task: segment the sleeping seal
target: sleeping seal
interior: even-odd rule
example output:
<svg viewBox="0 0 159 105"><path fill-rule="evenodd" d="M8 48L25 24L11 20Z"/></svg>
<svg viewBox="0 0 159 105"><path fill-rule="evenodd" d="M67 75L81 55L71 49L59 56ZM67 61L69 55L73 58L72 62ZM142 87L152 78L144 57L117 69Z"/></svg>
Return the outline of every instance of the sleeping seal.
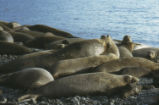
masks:
<svg viewBox="0 0 159 105"><path fill-rule="evenodd" d="M23 69L23 70L11 73L2 75L0 77L0 85L2 86L6 86L12 88L30 89L34 88L38 88L54 80L51 74L46 70L42 68L27 68Z"/></svg>
<svg viewBox="0 0 159 105"><path fill-rule="evenodd" d="M45 96L51 98L68 97L78 95L84 96L91 95L105 95L112 96L110 95L120 94L121 90L121 88L133 83L137 83L139 80L138 78L128 75L115 75L107 73L97 72L99 73L94 73L82 74L65 77L49 83L41 87L34 91L30 92L30 93L20 97L20 98L17 100L22 101L28 98L36 98L40 96Z"/></svg>

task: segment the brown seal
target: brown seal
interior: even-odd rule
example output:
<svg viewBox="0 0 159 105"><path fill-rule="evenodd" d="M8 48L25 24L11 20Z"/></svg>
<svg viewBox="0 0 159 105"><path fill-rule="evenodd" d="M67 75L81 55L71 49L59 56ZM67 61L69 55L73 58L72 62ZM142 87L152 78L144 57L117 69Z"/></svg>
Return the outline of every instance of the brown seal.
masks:
<svg viewBox="0 0 159 105"><path fill-rule="evenodd" d="M42 49L46 49L45 45L46 47L49 43L54 42L59 40L64 39L64 38L56 36L40 36L42 37L37 37L24 43L25 45L29 47Z"/></svg>
<svg viewBox="0 0 159 105"><path fill-rule="evenodd" d="M12 30L17 31L30 31L30 29L28 27L24 26L18 26L20 27L16 27Z"/></svg>
<svg viewBox="0 0 159 105"><path fill-rule="evenodd" d="M108 36L101 39L97 39L87 40L83 42L83 41L76 43L71 44L68 46L55 52L56 51L48 51L38 52L30 54L25 55L18 58L17 59L5 64L0 66L0 72L3 73L8 73L12 72L28 67L40 67L44 68L48 70L50 70L50 66L51 68L57 61L61 60L77 58L83 57L94 56L103 55L101 54L106 55L111 53L115 55L119 58L119 52L117 47L115 43L112 41L110 36ZM97 51L94 50L96 49ZM93 52L94 51L96 52Z"/></svg>
<svg viewBox="0 0 159 105"><path fill-rule="evenodd" d="M127 36L124 36L122 41L120 45L119 43L118 46L120 54L120 58L124 58L133 57L132 52L133 51L135 47L135 43L133 43L130 36L126 35Z"/></svg>
<svg viewBox="0 0 159 105"><path fill-rule="evenodd" d="M144 68L138 67L127 67L122 69L119 71L113 73L117 74L124 75L128 74L126 75L131 75L139 78L142 77L147 77L151 75L153 73L152 70Z"/></svg>
<svg viewBox="0 0 159 105"><path fill-rule="evenodd" d="M0 22L0 26L4 29L3 30L8 32L12 32L13 30L6 25Z"/></svg>
<svg viewBox="0 0 159 105"><path fill-rule="evenodd" d="M9 42L13 43L14 41L13 37L12 36L9 32L5 31L0 31L0 41Z"/></svg>
<svg viewBox="0 0 159 105"><path fill-rule="evenodd" d="M40 96L45 96L51 98L64 97L68 97L78 95L84 96L91 95L105 95L112 96L110 95L120 94L121 90L121 88L133 83L137 83L139 81L138 78L128 75L115 75L106 73L98 72L99 73L94 73L82 74L65 77L49 83L34 91L29 94L23 96L18 99L20 101L21 101L27 98L32 97L36 98Z"/></svg>
<svg viewBox="0 0 159 105"><path fill-rule="evenodd" d="M24 33L30 35L34 37L39 37L47 35L48 34L42 33L44 32L33 31L29 30L31 31L25 30L18 30L15 32L19 32Z"/></svg>
<svg viewBox="0 0 159 105"><path fill-rule="evenodd" d="M155 62L159 62L159 48L147 47L148 48L144 48L138 49L133 51L133 56L137 57L141 57L151 60Z"/></svg>
<svg viewBox="0 0 159 105"><path fill-rule="evenodd" d="M159 70L159 64L151 61L144 58L136 57L132 57L130 58L126 58L115 60L108 62L105 63L100 65L95 68L95 71L112 72L119 71L124 68L129 67L139 67L149 69L152 71L155 70Z"/></svg>
<svg viewBox="0 0 159 105"><path fill-rule="evenodd" d="M55 63L56 59L57 60L55 56L53 56L54 51L50 50L52 51L41 51L28 54L26 54L22 56L20 56L14 60L9 62L2 65L0 65L0 73L4 74L9 73L15 72L19 70L21 70L25 68L32 67L40 67L46 69L48 69L48 65L49 66ZM15 48L14 50L16 51Z"/></svg>
<svg viewBox="0 0 159 105"><path fill-rule="evenodd" d="M11 32L11 33L13 37L15 42L21 42L25 43L30 40L34 39L34 37L28 34L20 32Z"/></svg>
<svg viewBox="0 0 159 105"><path fill-rule="evenodd" d="M57 41L51 43L46 46L47 49L54 49L55 47L55 46L63 44L66 46L73 43L78 42L85 40L86 39L78 38L67 38Z"/></svg>
<svg viewBox="0 0 159 105"><path fill-rule="evenodd" d="M112 60L118 59L118 57L117 56L113 54L108 54L110 55L105 55L93 56L78 58L75 59L61 60L57 62L53 65L51 66L49 70L53 76L55 78L59 78L61 76L65 76L73 74L78 72L82 72L80 71L84 72L91 67L96 67L96 66ZM90 70L90 71L87 72L94 72Z"/></svg>
<svg viewBox="0 0 159 105"><path fill-rule="evenodd" d="M48 83L53 81L54 80L51 74L46 70L42 68L26 68L22 70L17 72L6 74L0 76L0 85L2 86L6 86L12 88L22 88L20 89L26 88L24 89L38 88Z"/></svg>
<svg viewBox="0 0 159 105"><path fill-rule="evenodd" d="M55 28L44 25L39 25L41 24L37 25L28 26L29 29L34 31L45 32L43 33L49 32L53 33L55 35L69 38L73 38L74 36L73 35L69 33Z"/></svg>
<svg viewBox="0 0 159 105"><path fill-rule="evenodd" d="M0 47L1 51L0 49L0 54L6 54L19 55L27 54L33 52L31 49L24 46L13 43L0 41Z"/></svg>
<svg viewBox="0 0 159 105"><path fill-rule="evenodd" d="M105 36L101 36L101 38L99 39L94 39L84 40L79 42L73 43L69 45L62 49L61 49L54 54L61 59L68 59L77 58L91 56L106 55L110 53L112 53L118 56L119 58L119 51L116 45L109 35Z"/></svg>
<svg viewBox="0 0 159 105"><path fill-rule="evenodd" d="M2 26L0 26L0 31L3 31L4 30Z"/></svg>
<svg viewBox="0 0 159 105"><path fill-rule="evenodd" d="M18 23L16 22L10 22L10 24L9 22L7 26L12 29L22 26Z"/></svg>

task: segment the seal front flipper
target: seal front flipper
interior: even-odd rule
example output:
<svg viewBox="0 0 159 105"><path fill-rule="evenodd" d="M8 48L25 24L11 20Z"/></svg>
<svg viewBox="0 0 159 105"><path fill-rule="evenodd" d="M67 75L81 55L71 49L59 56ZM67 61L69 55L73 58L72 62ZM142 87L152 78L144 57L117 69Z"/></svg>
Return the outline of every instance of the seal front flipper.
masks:
<svg viewBox="0 0 159 105"><path fill-rule="evenodd" d="M36 101L39 96L40 95L32 94L28 94L21 96L17 99L18 101L18 102L22 103L20 102L33 101L33 104L34 102L36 105L37 101Z"/></svg>

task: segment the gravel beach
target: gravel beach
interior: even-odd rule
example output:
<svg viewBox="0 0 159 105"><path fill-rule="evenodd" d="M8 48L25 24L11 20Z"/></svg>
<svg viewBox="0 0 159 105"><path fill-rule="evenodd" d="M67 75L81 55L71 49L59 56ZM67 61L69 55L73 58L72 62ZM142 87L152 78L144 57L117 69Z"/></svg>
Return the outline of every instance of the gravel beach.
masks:
<svg viewBox="0 0 159 105"><path fill-rule="evenodd" d="M113 98L109 98L106 96L81 96L69 97L65 97L54 99L49 99L45 97L42 97L38 98L37 103L35 103L31 100L26 101L24 102L18 103L17 100L18 97L26 93L26 90L20 90L3 87L0 87L0 88L3 92L3 93L0 98L0 103L4 103L1 105L30 105L28 104L33 105L154 105L153 103L157 102L156 101L153 97L155 97L159 95L159 89L152 86L151 86L153 83L153 79L149 78L141 78L139 82L140 85L146 85L150 88L144 89L137 95L131 96L130 96L127 98L119 98L115 96ZM19 56L9 55L1 55L0 58L0 64L3 64L12 60L16 59Z"/></svg>

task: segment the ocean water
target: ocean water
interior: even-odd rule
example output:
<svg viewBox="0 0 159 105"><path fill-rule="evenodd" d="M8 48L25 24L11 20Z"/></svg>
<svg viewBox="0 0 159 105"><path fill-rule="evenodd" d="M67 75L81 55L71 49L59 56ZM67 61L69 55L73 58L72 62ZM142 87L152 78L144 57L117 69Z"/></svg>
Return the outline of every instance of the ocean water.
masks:
<svg viewBox="0 0 159 105"><path fill-rule="evenodd" d="M115 39L121 39L125 35L129 35L132 37L133 41L157 47L159 47L159 0L0 0L0 20L11 22L11 21L15 21L21 24L43 24L51 26L72 33L73 35L88 39L93 38L98 38L104 34L109 34Z"/></svg>

